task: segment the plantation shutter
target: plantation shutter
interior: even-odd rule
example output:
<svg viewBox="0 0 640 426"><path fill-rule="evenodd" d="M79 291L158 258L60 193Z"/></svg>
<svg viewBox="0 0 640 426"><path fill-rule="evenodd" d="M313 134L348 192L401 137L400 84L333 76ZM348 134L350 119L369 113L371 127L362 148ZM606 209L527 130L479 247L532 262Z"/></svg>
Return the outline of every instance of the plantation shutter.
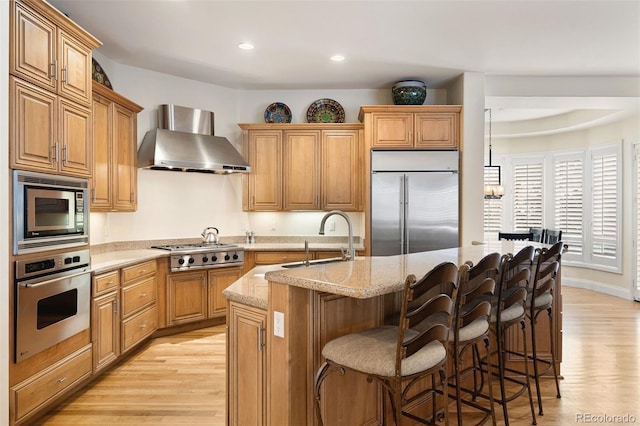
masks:
<svg viewBox="0 0 640 426"><path fill-rule="evenodd" d="M640 301L640 145L636 145L634 152L634 161L635 183L635 199L634 204L636 237L634 246L635 250L636 266L635 293L635 300Z"/></svg>
<svg viewBox="0 0 640 426"><path fill-rule="evenodd" d="M503 203L502 199L484 199L484 233L496 233L502 230L503 214ZM499 183L499 175L497 167L484 167L484 185L495 185Z"/></svg>
<svg viewBox="0 0 640 426"><path fill-rule="evenodd" d="M618 207L619 175L618 154L609 150L594 150L592 157L592 232L593 236L592 247L592 260L606 265L615 263L618 253Z"/></svg>
<svg viewBox="0 0 640 426"><path fill-rule="evenodd" d="M584 162L583 158L578 158L568 159L566 157L554 159L554 225L555 229L562 230L562 239L570 248L568 254L572 258L577 260L582 258L583 248L583 194Z"/></svg>
<svg viewBox="0 0 640 426"><path fill-rule="evenodd" d="M543 163L541 162L522 164L514 164L513 169L513 210L514 232L528 232L530 227L543 228Z"/></svg>

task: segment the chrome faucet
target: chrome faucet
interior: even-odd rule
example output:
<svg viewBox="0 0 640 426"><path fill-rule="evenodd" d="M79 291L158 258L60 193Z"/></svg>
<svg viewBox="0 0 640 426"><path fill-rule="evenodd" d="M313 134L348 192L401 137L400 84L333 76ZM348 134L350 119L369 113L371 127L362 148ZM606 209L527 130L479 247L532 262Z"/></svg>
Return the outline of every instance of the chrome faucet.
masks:
<svg viewBox="0 0 640 426"><path fill-rule="evenodd" d="M352 223L348 215L341 211L337 210L333 210L325 214L321 221L319 233L321 235L325 235L324 229L326 221L330 216L334 215L338 215L343 217L346 221L348 225L348 241L349 247L347 253L342 253L343 260L355 260L355 251L353 243L353 228Z"/></svg>

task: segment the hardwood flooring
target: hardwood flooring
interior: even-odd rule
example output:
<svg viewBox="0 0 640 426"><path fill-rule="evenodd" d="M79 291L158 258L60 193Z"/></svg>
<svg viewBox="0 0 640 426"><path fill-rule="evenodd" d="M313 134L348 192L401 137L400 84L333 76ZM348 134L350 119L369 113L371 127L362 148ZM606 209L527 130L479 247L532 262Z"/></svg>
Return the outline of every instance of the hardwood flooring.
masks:
<svg viewBox="0 0 640 426"><path fill-rule="evenodd" d="M58 407L38 423L45 425L111 425L120 424L225 425L225 325L205 329L157 339L124 363L105 374L86 389ZM544 380L542 388L544 415L538 417L538 425L559 425L589 423L604 424L640 424L640 309L640 303L628 301L586 290L564 287L563 328L562 399L556 399L553 380ZM511 425L526 425L531 423L528 399L524 395L509 405ZM499 424L503 423L500 406L495 406ZM465 418L465 424L471 424L473 415Z"/></svg>

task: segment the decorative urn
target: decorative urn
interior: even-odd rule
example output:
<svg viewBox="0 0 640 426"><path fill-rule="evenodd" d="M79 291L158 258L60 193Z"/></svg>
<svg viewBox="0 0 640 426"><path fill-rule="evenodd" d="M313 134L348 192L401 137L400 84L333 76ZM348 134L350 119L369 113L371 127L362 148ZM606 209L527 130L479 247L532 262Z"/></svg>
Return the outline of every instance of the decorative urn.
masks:
<svg viewBox="0 0 640 426"><path fill-rule="evenodd" d="M424 82L417 80L403 80L395 83L392 87L392 93L393 103L396 105L422 105L426 98L426 85Z"/></svg>

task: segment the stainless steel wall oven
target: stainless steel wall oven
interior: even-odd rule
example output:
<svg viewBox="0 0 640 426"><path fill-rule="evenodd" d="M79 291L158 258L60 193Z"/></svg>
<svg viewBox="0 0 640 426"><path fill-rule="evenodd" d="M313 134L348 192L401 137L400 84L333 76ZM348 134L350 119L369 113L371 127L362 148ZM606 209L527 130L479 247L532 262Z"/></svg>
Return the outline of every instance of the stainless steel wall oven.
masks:
<svg viewBox="0 0 640 426"><path fill-rule="evenodd" d="M89 232L88 179L83 179L16 170L13 173L13 200L14 254L19 254L54 249L80 246L88 244Z"/></svg>
<svg viewBox="0 0 640 426"><path fill-rule="evenodd" d="M45 256L34 259L15 261L15 362L20 362L88 328L90 324L90 259L89 250L82 250Z"/></svg>

